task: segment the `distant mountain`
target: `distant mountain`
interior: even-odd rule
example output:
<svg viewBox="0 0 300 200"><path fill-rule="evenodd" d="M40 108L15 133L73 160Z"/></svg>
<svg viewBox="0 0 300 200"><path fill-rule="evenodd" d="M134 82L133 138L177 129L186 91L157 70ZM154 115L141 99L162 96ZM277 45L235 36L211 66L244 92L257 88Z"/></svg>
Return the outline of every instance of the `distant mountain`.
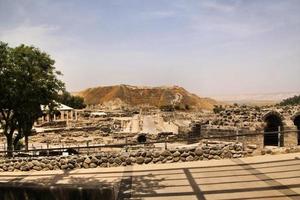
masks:
<svg viewBox="0 0 300 200"><path fill-rule="evenodd" d="M252 105L267 105L274 104L278 103L284 99L292 97L300 94L300 92L278 92L276 93L271 93L251 94L232 95L214 96L213 97L214 99L228 103L251 104Z"/></svg>
<svg viewBox="0 0 300 200"><path fill-rule="evenodd" d="M126 85L118 85L114 86L108 86L91 88L73 94L80 96L84 98L86 104L91 105L109 105L122 104L131 106L144 105L148 105L158 107L168 105L187 105L191 108L204 109L211 110L218 102L212 99L208 98L202 98L185 90L184 88L176 86L168 87L141 87Z"/></svg>

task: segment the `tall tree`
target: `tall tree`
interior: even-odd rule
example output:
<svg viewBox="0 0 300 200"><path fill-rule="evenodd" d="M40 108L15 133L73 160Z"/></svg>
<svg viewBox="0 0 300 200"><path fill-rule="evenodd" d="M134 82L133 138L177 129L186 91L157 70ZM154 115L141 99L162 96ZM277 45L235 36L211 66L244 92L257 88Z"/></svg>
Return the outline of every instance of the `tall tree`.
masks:
<svg viewBox="0 0 300 200"><path fill-rule="evenodd" d="M26 151L28 148L28 137L30 136L32 127L35 121L40 117L42 113L41 109L41 105L49 105L54 101L58 99L59 93L61 91L64 89L64 84L56 77L62 74L58 71L56 71L54 65L55 61L51 59L49 55L43 52L36 48L24 45L20 45L12 50L12 54L14 59L14 63L18 70L18 91L20 91L18 105L15 109L17 121L18 121L18 134L22 134L25 138L25 145Z"/></svg>
<svg viewBox="0 0 300 200"><path fill-rule="evenodd" d="M10 156L13 149L13 135L17 127L17 122L16 118L14 114L14 109L16 105L15 99L17 98L16 82L16 73L15 68L13 63L13 59L11 56L11 51L12 49L8 47L8 45L0 41L0 122L1 128L3 132L7 139L7 147L8 153Z"/></svg>
<svg viewBox="0 0 300 200"><path fill-rule="evenodd" d="M6 113L11 110L14 121L5 124L11 123L13 125L10 130L13 128L18 130L18 134L16 135L14 143L16 144L20 138L25 137L25 145L28 150L28 138L30 135L34 121L42 114L41 105L47 105L58 99L59 92L64 89L64 83L57 78L61 73L55 70L54 64L54 60L47 54L34 47L30 46L21 45L15 48L9 48L8 55L10 61L3 65L3 71L11 71L10 75L5 78L9 80L6 80L3 83L1 78L1 84L5 93L3 100L3 106L0 108ZM12 142L9 142L10 138L6 134L7 140L7 146L11 149ZM10 78L13 80L10 86L6 85L5 82L9 82ZM8 101L13 101L12 105L10 107Z"/></svg>

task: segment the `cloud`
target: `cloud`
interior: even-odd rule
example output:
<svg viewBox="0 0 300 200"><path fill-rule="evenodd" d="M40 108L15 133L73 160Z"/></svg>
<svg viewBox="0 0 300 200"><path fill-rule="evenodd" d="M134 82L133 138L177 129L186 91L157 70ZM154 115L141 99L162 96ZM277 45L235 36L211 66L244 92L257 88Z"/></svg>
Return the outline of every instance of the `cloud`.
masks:
<svg viewBox="0 0 300 200"><path fill-rule="evenodd" d="M226 3L219 1L210 0L208 1L203 1L201 5L203 7L207 9L210 9L215 11L224 12L231 12L235 10L237 5L237 3L235 2L226 1L228 2ZM229 2L231 3L228 3Z"/></svg>
<svg viewBox="0 0 300 200"><path fill-rule="evenodd" d="M16 46L21 44L32 45L50 51L55 51L57 47L59 47L62 45L61 40L58 36L55 36L55 33L59 30L59 26L37 25L38 26L31 25L27 22L26 22L7 30L0 30L0 40L7 43L11 46Z"/></svg>
<svg viewBox="0 0 300 200"><path fill-rule="evenodd" d="M172 17L176 16L176 12L171 10L164 10L166 11L160 10L162 11L153 11L145 12L141 13L141 16L148 19L159 19Z"/></svg>
<svg viewBox="0 0 300 200"><path fill-rule="evenodd" d="M270 26L263 26L260 24L249 23L229 22L223 21L225 22L218 22L210 23L205 26L198 27L194 27L197 29L204 30L210 32L214 32L218 34L224 34L235 37L235 38L240 39L246 38L252 36L264 33L272 30L274 28Z"/></svg>
<svg viewBox="0 0 300 200"><path fill-rule="evenodd" d="M28 45L32 45L50 54L52 58L56 61L55 65L57 69L61 71L65 74L65 70L68 65L68 62L66 62L66 56L69 55L72 50L71 44L75 42L72 38L68 38L58 34L62 30L57 26L52 26L44 24L40 25L33 25L26 21L24 23L17 25L10 29L4 30L0 30L0 40L8 44L9 46L14 47L23 44ZM65 79L65 77L62 78Z"/></svg>

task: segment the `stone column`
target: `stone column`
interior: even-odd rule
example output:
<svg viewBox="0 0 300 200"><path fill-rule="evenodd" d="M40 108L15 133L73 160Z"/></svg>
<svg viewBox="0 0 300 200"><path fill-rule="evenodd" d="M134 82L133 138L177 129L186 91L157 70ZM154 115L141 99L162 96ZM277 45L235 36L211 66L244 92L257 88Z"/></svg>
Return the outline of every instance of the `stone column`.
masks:
<svg viewBox="0 0 300 200"><path fill-rule="evenodd" d="M66 116L67 126L69 126L69 111L66 111Z"/></svg>
<svg viewBox="0 0 300 200"><path fill-rule="evenodd" d="M46 117L46 122L49 122L50 120L49 114L47 114Z"/></svg>
<svg viewBox="0 0 300 200"><path fill-rule="evenodd" d="M298 140L297 127L294 125L290 124L289 126L284 126L284 130L282 131L286 131L288 132L283 132L285 133L281 136L284 137L284 146L287 147L293 147L298 145Z"/></svg>
<svg viewBox="0 0 300 200"><path fill-rule="evenodd" d="M63 111L61 111L61 120L64 120L64 116L65 112Z"/></svg>

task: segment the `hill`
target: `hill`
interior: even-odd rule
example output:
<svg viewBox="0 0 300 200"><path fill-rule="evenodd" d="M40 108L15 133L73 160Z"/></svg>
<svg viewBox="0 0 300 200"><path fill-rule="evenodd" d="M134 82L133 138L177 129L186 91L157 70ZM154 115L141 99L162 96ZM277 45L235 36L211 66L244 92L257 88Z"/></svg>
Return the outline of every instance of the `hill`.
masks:
<svg viewBox="0 0 300 200"><path fill-rule="evenodd" d="M145 105L159 107L167 105L187 105L191 108L212 110L215 104L219 104L215 100L208 98L202 98L185 90L184 88L176 86L168 87L141 87L126 85L117 85L115 86L109 86L90 88L80 92L76 93L76 95L83 97L87 105L96 105L121 104L125 104L130 106Z"/></svg>

